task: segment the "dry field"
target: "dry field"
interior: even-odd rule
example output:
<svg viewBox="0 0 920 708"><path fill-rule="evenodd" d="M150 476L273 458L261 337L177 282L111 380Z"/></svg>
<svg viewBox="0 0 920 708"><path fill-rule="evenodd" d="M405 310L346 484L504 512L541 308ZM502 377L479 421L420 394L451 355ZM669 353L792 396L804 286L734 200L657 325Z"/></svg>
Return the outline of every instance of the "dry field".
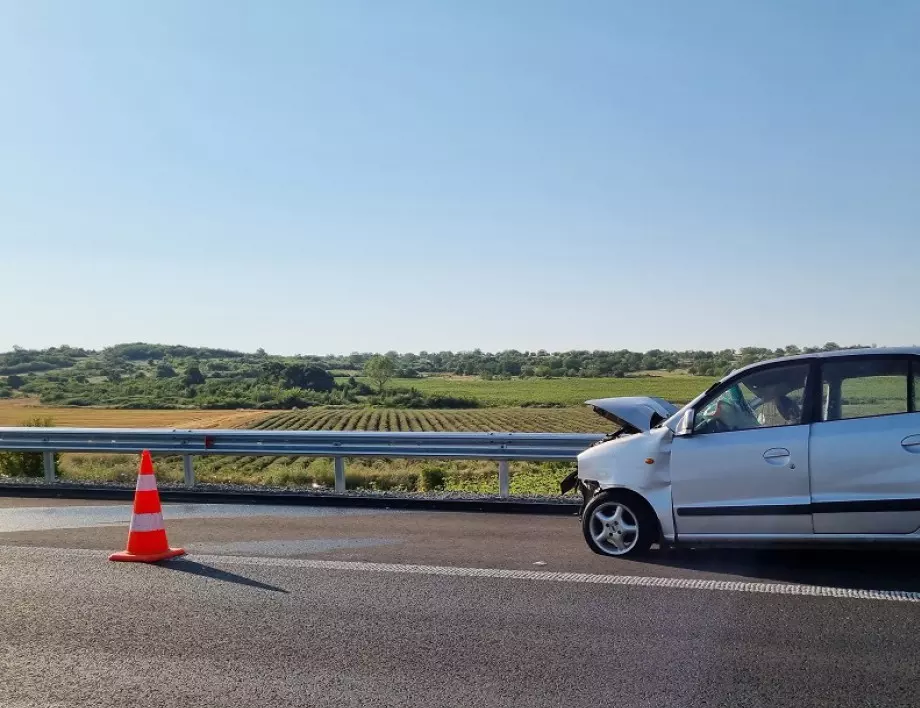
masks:
<svg viewBox="0 0 920 708"><path fill-rule="evenodd" d="M62 407L40 406L35 399L22 398L0 400L0 426L18 426L35 417L51 418L56 426L77 427L123 427L134 428L155 427L178 428L242 428L249 427L269 415L271 411L183 410L153 410L113 409L86 407Z"/></svg>

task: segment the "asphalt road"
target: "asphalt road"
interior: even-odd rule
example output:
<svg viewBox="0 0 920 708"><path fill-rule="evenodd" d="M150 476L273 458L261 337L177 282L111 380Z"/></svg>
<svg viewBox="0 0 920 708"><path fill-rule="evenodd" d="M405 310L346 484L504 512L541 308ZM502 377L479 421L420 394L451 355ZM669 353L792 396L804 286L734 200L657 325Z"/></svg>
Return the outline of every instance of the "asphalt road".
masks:
<svg viewBox="0 0 920 708"><path fill-rule="evenodd" d="M165 509L171 542L189 548L189 557L156 566L108 563L105 553L123 546L129 510L123 505L74 505L0 500L0 706L385 706L920 706L920 595L888 591L920 591L918 555L821 552L694 551L657 554L644 563L594 557L584 546L575 519L440 513L180 506Z"/></svg>

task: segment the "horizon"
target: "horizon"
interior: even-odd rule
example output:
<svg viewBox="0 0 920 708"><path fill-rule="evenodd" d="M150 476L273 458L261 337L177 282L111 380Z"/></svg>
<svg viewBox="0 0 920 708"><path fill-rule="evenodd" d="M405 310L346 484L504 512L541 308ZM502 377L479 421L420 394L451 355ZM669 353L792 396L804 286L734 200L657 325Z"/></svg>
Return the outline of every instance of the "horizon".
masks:
<svg viewBox="0 0 920 708"><path fill-rule="evenodd" d="M291 353L270 351L261 346L251 350L240 350L220 346L137 341L139 342L120 342L99 347L85 347L64 343L41 348L24 346L17 344L6 350L0 349L0 355L8 354L18 350L27 351L42 351L50 349L71 348L97 353L117 347L131 345L144 345L166 347L182 347L195 350L205 349L249 355L256 355L259 349L263 350L265 356L277 357L324 358L388 354L393 351L399 356L443 353L448 352L459 354L479 352L483 355L490 355L512 352L536 354L542 351L550 355L578 352L606 352L629 351L636 353L646 353L659 350L663 353L677 353L698 352L717 353L730 350L736 354L744 350L778 351L796 347L804 353L808 350L819 351L827 350L828 345L836 345L832 350L907 348L916 348L920 345L905 345L847 344L831 341L821 344L811 344L807 345L789 344L779 347L763 347L755 345L736 346L717 349L665 349L655 347L643 350L629 350L625 348L587 350L583 349L549 349L544 347L533 349L512 348L499 350L487 350L480 347L469 349L426 349L401 351L397 350L377 350L342 352L303 352Z"/></svg>
<svg viewBox="0 0 920 708"><path fill-rule="evenodd" d="M742 342L772 350L796 342L849 341L896 345L910 339L920 287L911 254L920 225L920 44L915 40L920 4L782 0L767 4L650 2L642 4L536 2L434 4L416 0L306 4L291 0L262 5L205 0L191 5L135 5L93 0L73 5L8 4L0 8L0 77L9 99L0 119L0 247L6 258L0 301L5 303L0 350L24 343L43 349L61 342L95 350L105 341L191 341L241 351L420 351L725 350Z"/></svg>

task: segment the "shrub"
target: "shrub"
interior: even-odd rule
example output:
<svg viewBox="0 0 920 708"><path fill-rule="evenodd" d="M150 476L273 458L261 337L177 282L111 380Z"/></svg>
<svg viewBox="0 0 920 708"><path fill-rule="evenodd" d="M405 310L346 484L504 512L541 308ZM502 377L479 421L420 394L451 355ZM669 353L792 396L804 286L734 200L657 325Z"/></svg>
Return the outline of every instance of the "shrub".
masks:
<svg viewBox="0 0 920 708"><path fill-rule="evenodd" d="M393 389L385 395L374 396L370 399L371 405L376 405L393 408L422 408L426 407L426 398L416 389Z"/></svg>
<svg viewBox="0 0 920 708"><path fill-rule="evenodd" d="M362 488L377 491L396 491L413 492L418 489L419 475L409 470L388 473L369 470L358 473L349 473L346 469L346 487L352 489Z"/></svg>
<svg viewBox="0 0 920 708"><path fill-rule="evenodd" d="M426 408L446 408L451 409L474 408L478 408L482 405L478 399L455 396L441 395L430 395L426 397Z"/></svg>
<svg viewBox="0 0 920 708"><path fill-rule="evenodd" d="M0 476L39 478L44 476L43 453L10 451L8 452L0 452ZM54 423L51 418L43 417L38 417L22 422L22 427L53 427ZM58 468L59 456L55 454L55 467Z"/></svg>
<svg viewBox="0 0 920 708"><path fill-rule="evenodd" d="M445 471L440 467L423 467L419 473L418 484L419 491L434 491L443 489L446 476Z"/></svg>

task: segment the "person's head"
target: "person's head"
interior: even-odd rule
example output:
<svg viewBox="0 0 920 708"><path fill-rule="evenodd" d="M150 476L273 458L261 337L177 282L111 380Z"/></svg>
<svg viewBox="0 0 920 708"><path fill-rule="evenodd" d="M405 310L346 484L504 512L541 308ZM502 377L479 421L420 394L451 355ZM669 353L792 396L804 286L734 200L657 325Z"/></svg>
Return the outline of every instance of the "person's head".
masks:
<svg viewBox="0 0 920 708"><path fill-rule="evenodd" d="M767 385L760 388L757 392L763 402L771 401L775 402L784 396L780 387Z"/></svg>

